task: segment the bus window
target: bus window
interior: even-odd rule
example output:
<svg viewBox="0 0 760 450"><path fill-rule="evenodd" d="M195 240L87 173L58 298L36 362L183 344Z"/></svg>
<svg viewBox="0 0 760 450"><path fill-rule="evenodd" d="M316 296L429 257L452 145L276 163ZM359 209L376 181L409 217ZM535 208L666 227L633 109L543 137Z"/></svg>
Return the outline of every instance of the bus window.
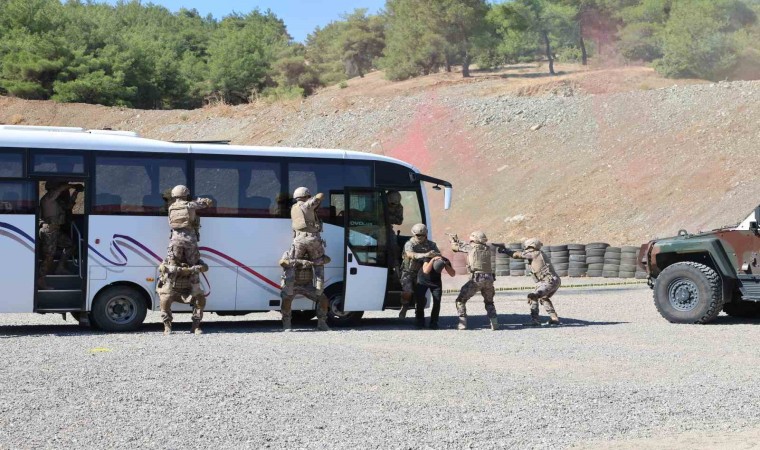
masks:
<svg viewBox="0 0 760 450"><path fill-rule="evenodd" d="M209 214L255 217L282 217L282 211L278 208L283 204L287 206L287 199L282 203L281 170L281 163L272 161L208 160L200 159L195 162L195 187L194 191L198 196L211 198L215 201L214 208L209 211L205 210L199 211L200 215Z"/></svg>
<svg viewBox="0 0 760 450"><path fill-rule="evenodd" d="M76 174L84 174L84 157L80 155L45 153L34 153L32 166L35 173Z"/></svg>
<svg viewBox="0 0 760 450"><path fill-rule="evenodd" d="M397 221L392 217L391 218L394 234L399 234L402 236L412 236L411 229L413 225L423 222L420 206L420 201L417 191L405 191L387 190L386 196L391 197L393 192L398 192L401 198L399 211L395 211L395 215L399 216ZM393 212L394 207L389 205L389 216L393 216Z"/></svg>
<svg viewBox="0 0 760 450"><path fill-rule="evenodd" d="M95 166L95 195L93 205L93 213L150 213L159 215L167 213L167 207L166 200L162 195L168 194L175 185L187 185L186 164L185 159L113 157L97 156Z"/></svg>
<svg viewBox="0 0 760 450"><path fill-rule="evenodd" d="M32 182L0 182L0 214L34 214L36 203L34 195L34 186Z"/></svg>
<svg viewBox="0 0 760 450"><path fill-rule="evenodd" d="M329 195L329 191L341 191L345 186L358 187L372 187L372 170L370 165L357 164L310 163L292 163L288 164L289 174L289 192L291 196L297 187L307 187L313 195L319 192L325 193L328 200L322 202L319 214L323 220L329 220L330 215L331 199Z"/></svg>
<svg viewBox="0 0 760 450"><path fill-rule="evenodd" d="M19 178L23 177L23 157L22 153L18 152L16 153L0 153L0 178Z"/></svg>

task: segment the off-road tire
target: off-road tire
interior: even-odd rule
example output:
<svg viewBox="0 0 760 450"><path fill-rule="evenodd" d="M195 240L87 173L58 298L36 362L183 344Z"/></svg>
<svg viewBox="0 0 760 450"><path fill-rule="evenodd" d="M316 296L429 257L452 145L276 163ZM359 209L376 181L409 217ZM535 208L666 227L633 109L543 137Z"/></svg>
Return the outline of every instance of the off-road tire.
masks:
<svg viewBox="0 0 760 450"><path fill-rule="evenodd" d="M679 262L665 268L656 279L654 287L654 302L658 311L664 318L672 323L688 323L705 324L716 318L723 308L725 300L722 291L722 281L720 275L713 269L705 265L693 262ZM683 288L693 287L699 296L689 310L679 310L671 304L670 292L677 287L677 283L683 284Z"/></svg>

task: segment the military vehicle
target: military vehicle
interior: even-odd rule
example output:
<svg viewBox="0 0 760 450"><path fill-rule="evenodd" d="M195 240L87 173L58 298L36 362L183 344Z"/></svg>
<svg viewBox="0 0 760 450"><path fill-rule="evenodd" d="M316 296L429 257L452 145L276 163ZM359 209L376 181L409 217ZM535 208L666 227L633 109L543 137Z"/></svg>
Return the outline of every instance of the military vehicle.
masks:
<svg viewBox="0 0 760 450"><path fill-rule="evenodd" d="M738 225L694 234L681 230L676 237L654 240L642 245L638 264L640 270L646 270L650 286L654 292L654 302L660 314L672 323L709 323L724 310L729 316L742 317L760 317L760 227L757 223L760 218L760 205L743 222Z"/></svg>

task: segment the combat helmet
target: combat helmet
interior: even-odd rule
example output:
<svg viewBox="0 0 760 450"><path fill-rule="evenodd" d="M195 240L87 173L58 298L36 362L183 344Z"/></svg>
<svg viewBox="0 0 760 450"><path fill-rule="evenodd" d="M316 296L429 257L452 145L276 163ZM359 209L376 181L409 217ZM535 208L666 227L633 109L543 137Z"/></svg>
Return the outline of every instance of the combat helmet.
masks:
<svg viewBox="0 0 760 450"><path fill-rule="evenodd" d="M304 187L299 187L295 189L293 196L293 198L297 199L307 197L311 197L311 194L308 188Z"/></svg>
<svg viewBox="0 0 760 450"><path fill-rule="evenodd" d="M535 250L541 250L541 249L543 245L537 238L528 238L530 239L526 239L524 243L524 247L526 250L532 248Z"/></svg>
<svg viewBox="0 0 760 450"><path fill-rule="evenodd" d="M401 194L397 191L389 191L387 195L387 200L389 204L400 204L401 202Z"/></svg>
<svg viewBox="0 0 760 450"><path fill-rule="evenodd" d="M412 234L416 236L427 236L428 231L426 225L421 223L418 223L413 226L411 230Z"/></svg>
<svg viewBox="0 0 760 450"><path fill-rule="evenodd" d="M182 185L177 185L171 190L171 194L172 198L185 198L189 197L190 193L189 189L186 186Z"/></svg>
<svg viewBox="0 0 760 450"><path fill-rule="evenodd" d="M470 241L473 242L481 244L486 244L488 240L486 234L482 231L477 230L479 231L473 231L470 235Z"/></svg>

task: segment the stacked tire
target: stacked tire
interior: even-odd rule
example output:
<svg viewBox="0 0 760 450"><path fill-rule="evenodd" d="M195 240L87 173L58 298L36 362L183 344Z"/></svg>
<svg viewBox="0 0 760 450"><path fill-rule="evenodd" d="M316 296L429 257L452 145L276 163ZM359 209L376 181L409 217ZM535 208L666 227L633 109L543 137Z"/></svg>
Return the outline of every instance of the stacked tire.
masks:
<svg viewBox="0 0 760 450"><path fill-rule="evenodd" d="M509 262L509 274L514 277L521 276L525 276L526 272L526 265L524 260L518 259L511 259ZM511 252L518 252L523 250L523 247L521 243L512 243L507 245Z"/></svg>
<svg viewBox="0 0 760 450"><path fill-rule="evenodd" d="M586 246L581 244L568 244L569 261L568 274L571 277L586 277L588 272L588 268L586 260L587 259L586 252Z"/></svg>
<svg viewBox="0 0 760 450"><path fill-rule="evenodd" d="M621 257L621 247L607 247L605 251L604 260L603 274L602 274L604 278L618 278L620 273Z"/></svg>
<svg viewBox="0 0 760 450"><path fill-rule="evenodd" d="M563 277L567 277L569 268L569 250L567 245L549 246L549 258L558 276Z"/></svg>
<svg viewBox="0 0 760 450"><path fill-rule="evenodd" d="M492 262L495 273L497 277L510 275L510 264L511 260L510 256L504 248L502 244L494 244L491 246Z"/></svg>
<svg viewBox="0 0 760 450"><path fill-rule="evenodd" d="M619 278L635 278L637 268L636 263L638 248L634 246L622 246L620 255L621 255L619 271Z"/></svg>
<svg viewBox="0 0 760 450"><path fill-rule="evenodd" d="M648 279L648 273L644 270L638 267L638 263L641 259L641 249L639 248L636 255L637 266L637 270L635 274L635 278L637 279L641 279L645 280Z"/></svg>
<svg viewBox="0 0 760 450"><path fill-rule="evenodd" d="M585 246L587 273L587 277L602 277L604 270L604 263L606 250L610 245L606 243L590 243Z"/></svg>

